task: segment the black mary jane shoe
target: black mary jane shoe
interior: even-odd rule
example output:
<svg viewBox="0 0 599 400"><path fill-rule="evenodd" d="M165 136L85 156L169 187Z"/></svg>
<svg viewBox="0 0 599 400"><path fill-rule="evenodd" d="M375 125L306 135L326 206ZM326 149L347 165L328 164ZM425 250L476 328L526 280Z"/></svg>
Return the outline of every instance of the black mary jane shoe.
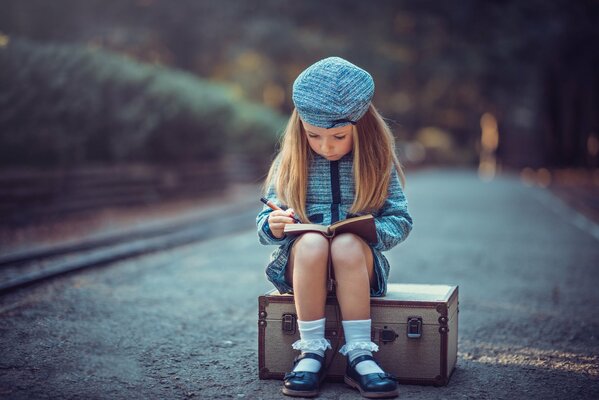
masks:
<svg viewBox="0 0 599 400"><path fill-rule="evenodd" d="M399 391L396 377L388 373L376 373L361 375L355 370L355 366L359 363L366 360L373 360L376 364L376 360L371 355L363 355L356 358L350 363L347 364L346 371L344 378L345 383L354 388L358 389L363 397L368 398L390 398L399 396Z"/></svg>
<svg viewBox="0 0 599 400"><path fill-rule="evenodd" d="M325 376L325 358L315 353L304 353L296 357L293 363L293 367L295 367L299 361L305 358L315 359L321 363L321 367L318 373L301 371L286 373L284 379L284 386L282 390L283 394L296 397L316 397L319 393L319 386Z"/></svg>

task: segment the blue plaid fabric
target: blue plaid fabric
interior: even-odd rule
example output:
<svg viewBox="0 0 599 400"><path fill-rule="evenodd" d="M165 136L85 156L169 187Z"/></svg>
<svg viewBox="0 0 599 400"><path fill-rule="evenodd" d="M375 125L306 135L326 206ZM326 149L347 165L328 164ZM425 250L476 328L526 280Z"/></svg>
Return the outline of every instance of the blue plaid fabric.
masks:
<svg viewBox="0 0 599 400"><path fill-rule="evenodd" d="M309 179L307 197L307 213L311 222L327 225L339 220L347 218L355 195L353 176L353 152L336 161L329 161L313 152L309 170ZM371 245L375 264L374 268L376 276L375 286L371 288L371 296L376 297L385 296L390 267L388 261L382 252L390 249L406 239L412 228L412 219L408 211L406 198L402 190L398 175L394 169L389 187L387 200L381 208L374 213L378 242ZM295 238L287 236L279 240L273 236L268 225L268 216L272 210L265 205L256 218L258 237L262 244L279 246L271 255L270 263L266 267L266 276L281 293L292 293L292 288L285 280L285 270L288 263L290 251ZM277 198L273 186L268 189L267 197L280 206L285 207Z"/></svg>

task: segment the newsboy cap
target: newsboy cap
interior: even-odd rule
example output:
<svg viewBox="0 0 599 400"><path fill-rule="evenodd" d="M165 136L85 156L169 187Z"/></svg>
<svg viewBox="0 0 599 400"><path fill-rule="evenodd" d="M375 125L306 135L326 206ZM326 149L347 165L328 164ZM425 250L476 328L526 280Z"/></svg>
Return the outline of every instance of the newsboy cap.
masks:
<svg viewBox="0 0 599 400"><path fill-rule="evenodd" d="M296 79L293 85L292 100L302 120L312 125L327 129L356 123L367 111L374 93L374 81L369 73L353 64L339 57L329 57L315 63L303 71Z"/></svg>

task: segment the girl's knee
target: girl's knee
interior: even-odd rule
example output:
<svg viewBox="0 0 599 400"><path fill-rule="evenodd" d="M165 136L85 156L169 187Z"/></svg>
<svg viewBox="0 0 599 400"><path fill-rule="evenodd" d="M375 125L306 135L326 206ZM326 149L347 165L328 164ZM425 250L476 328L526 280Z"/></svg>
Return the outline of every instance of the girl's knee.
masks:
<svg viewBox="0 0 599 400"><path fill-rule="evenodd" d="M331 255L334 267L336 265L346 266L357 265L364 266L364 261L368 258L365 253L365 249L369 249L362 240L357 235L350 233L347 233L336 236L331 243Z"/></svg>
<svg viewBox="0 0 599 400"><path fill-rule="evenodd" d="M318 233L313 233L309 232L302 235L298 240L294 246L294 255L296 260L304 261L312 263L318 263L323 260L325 263L328 258L329 248L329 242L327 238Z"/></svg>
<svg viewBox="0 0 599 400"><path fill-rule="evenodd" d="M352 233L344 233L337 236L332 240L331 247L331 251L332 255L341 255L346 253L363 254L363 243L364 243L360 237Z"/></svg>

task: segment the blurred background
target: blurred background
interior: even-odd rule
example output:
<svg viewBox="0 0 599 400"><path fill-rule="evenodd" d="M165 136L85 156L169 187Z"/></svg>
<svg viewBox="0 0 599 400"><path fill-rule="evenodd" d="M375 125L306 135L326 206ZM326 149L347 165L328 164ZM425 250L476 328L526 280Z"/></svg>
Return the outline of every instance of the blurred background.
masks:
<svg viewBox="0 0 599 400"><path fill-rule="evenodd" d="M468 0L456 2L380 0L375 2L345 0L315 1L265 0L244 1L168 0L0 0L0 246L17 244L71 220L85 221L85 229L108 219L126 221L132 210L167 212L201 204L201 200L225 195L231 188L260 183L276 149L277 141L292 108L291 85L296 76L309 65L325 56L340 55L372 73L376 83L375 103L397 136L399 156L408 174L420 168L471 168L484 180L491 181L499 174L516 174L527 184L549 187L589 217L599 220L599 72L599 1L482 1Z"/></svg>

